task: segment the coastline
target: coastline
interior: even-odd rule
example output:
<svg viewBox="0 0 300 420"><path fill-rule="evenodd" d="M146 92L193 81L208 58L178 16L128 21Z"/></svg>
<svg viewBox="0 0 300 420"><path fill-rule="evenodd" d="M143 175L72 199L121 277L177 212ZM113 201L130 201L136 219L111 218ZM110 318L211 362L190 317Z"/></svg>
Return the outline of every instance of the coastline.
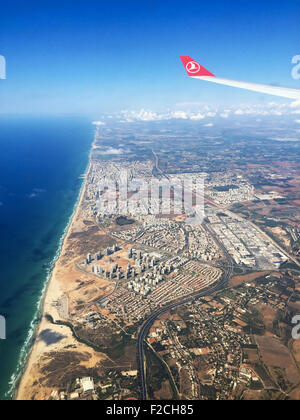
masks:
<svg viewBox="0 0 300 420"><path fill-rule="evenodd" d="M45 346L41 346L36 340L42 330L48 323L45 319L45 315L47 312L47 306L51 306L54 298L59 298L61 295L61 291L58 284L55 280L58 267L60 260L66 249L66 245L75 221L78 217L85 193L87 185L86 181L91 165L92 152L94 147L94 142L93 140L89 155L87 168L84 173L85 176L79 191L72 215L70 217L61 238L57 252L51 264L52 266L42 291L41 297L37 305L37 312L39 315L39 323L28 340L33 342L25 357L27 361L20 360L19 363L24 363L24 367L18 377L15 378L14 382L11 386L10 392L14 392L12 398L15 400L24 400L25 388L30 379L30 373L33 367L45 349ZM26 341L23 346L26 347Z"/></svg>

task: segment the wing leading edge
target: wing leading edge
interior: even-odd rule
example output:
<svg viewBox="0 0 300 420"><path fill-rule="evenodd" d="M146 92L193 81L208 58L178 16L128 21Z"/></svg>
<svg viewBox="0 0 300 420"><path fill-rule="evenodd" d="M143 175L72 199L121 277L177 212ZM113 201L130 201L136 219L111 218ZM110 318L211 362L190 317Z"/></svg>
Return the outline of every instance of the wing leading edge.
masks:
<svg viewBox="0 0 300 420"><path fill-rule="evenodd" d="M282 87L255 83L232 80L220 78L217 77L202 66L199 63L188 56L180 56L181 60L184 66L189 77L205 81L244 89L268 94L291 99L300 100L300 90L296 89Z"/></svg>

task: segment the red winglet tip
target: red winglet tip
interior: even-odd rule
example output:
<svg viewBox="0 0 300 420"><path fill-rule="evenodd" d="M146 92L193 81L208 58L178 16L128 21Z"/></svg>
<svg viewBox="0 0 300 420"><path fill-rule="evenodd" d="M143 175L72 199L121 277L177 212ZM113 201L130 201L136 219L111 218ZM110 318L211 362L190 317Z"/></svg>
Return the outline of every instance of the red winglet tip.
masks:
<svg viewBox="0 0 300 420"><path fill-rule="evenodd" d="M216 77L215 75L210 72L202 66L199 63L188 56L180 56L180 58L185 68L188 75L192 77L199 76L197 77L205 76Z"/></svg>

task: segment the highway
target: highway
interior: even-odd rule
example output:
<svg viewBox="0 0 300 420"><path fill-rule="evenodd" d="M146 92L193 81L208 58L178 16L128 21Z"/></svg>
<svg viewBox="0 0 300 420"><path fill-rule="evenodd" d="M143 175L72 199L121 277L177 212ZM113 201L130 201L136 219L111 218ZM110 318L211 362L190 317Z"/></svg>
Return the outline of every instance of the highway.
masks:
<svg viewBox="0 0 300 420"><path fill-rule="evenodd" d="M210 231L210 233L214 238L217 243L223 251L225 256L228 262L228 266L226 271L224 274L222 281L206 290L194 295L188 297L183 299L182 301L170 304L160 309L155 312L146 320L142 326L138 336L137 349L137 358L139 374L140 386L140 399L145 401L147 397L146 384L146 380L144 360L144 340L151 326L158 317L164 313L168 311L184 304L200 298L211 294L222 288L229 280L233 274L233 264L231 259L223 245L212 233L210 229L205 225L203 226Z"/></svg>

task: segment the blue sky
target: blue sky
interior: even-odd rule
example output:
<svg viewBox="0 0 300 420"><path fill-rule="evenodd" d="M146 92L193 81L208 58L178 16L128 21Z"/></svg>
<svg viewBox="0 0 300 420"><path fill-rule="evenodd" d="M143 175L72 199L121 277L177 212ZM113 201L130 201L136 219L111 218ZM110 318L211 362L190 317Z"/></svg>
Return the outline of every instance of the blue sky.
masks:
<svg viewBox="0 0 300 420"><path fill-rule="evenodd" d="M300 0L226 0L206 1L134 0L104 1L100 0L16 1L1 4L0 23L0 53L7 59L7 80L0 80L0 113L23 113L80 114L95 117L107 112L142 108L162 111L180 106L183 102L197 102L213 104L263 103L268 101L285 102L289 101L236 89L208 84L188 79L179 60L179 55L189 55L198 60L216 75L222 77L266 83L273 83L299 88L300 82L291 78L292 57L300 53Z"/></svg>

